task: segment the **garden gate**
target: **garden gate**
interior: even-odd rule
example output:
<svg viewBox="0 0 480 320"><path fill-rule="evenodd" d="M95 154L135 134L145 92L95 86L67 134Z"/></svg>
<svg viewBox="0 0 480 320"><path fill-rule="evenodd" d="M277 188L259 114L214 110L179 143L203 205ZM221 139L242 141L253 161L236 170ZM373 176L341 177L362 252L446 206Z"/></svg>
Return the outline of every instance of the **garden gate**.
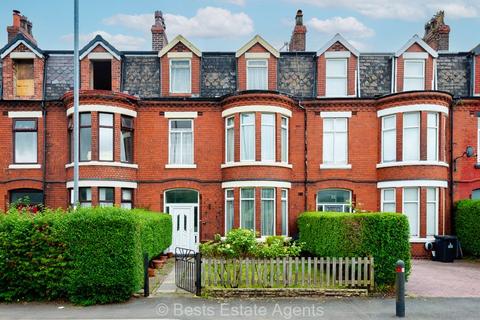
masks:
<svg viewBox="0 0 480 320"><path fill-rule="evenodd" d="M175 280L176 286L189 292L196 294L197 296L201 295L201 254L192 250L186 248L176 247L175 250Z"/></svg>

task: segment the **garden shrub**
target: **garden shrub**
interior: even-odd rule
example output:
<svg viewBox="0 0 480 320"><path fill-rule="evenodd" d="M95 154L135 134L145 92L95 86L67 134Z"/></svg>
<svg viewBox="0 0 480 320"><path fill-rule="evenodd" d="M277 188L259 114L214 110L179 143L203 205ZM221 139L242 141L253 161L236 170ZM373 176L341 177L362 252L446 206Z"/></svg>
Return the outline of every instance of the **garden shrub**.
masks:
<svg viewBox="0 0 480 320"><path fill-rule="evenodd" d="M142 210L126 210L118 208L83 208L74 212L52 211L47 210L37 215L13 210L6 215L0 214L0 300L10 301L15 300L31 300L65 298L80 304L107 303L127 300L131 294L141 288L143 281L143 253L147 252L150 258L162 253L171 243L171 219L169 215L155 213Z"/></svg>
<svg viewBox="0 0 480 320"><path fill-rule="evenodd" d="M480 257L480 235L479 231L480 227L480 200L462 200L456 203L455 214L455 221L456 231L458 238L461 243L462 249L465 254Z"/></svg>
<svg viewBox="0 0 480 320"><path fill-rule="evenodd" d="M318 212L306 212L299 216L297 221L300 240L304 245L304 250L314 255L324 257L374 257L375 281L377 285L385 285L389 286L395 284L395 265L398 259L404 260L407 276L411 266L411 258L409 238L409 227L407 217L396 213L340 213Z"/></svg>

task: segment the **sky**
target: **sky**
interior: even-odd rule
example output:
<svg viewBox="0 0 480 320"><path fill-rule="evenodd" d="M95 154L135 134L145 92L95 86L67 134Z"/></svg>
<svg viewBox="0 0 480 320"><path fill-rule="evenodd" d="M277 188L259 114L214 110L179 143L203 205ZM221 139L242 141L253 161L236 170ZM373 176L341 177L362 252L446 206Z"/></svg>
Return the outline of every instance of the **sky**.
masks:
<svg viewBox="0 0 480 320"><path fill-rule="evenodd" d="M317 51L338 32L361 52L395 52L415 34L423 36L425 23L440 9L446 12L446 23L451 26L450 51L469 51L480 43L480 0L206 0L80 0L80 38L83 45L99 33L120 50L151 50L150 28L154 21L154 10L160 10L164 13L168 38L172 39L178 34L182 34L202 51L236 51L258 33L278 50L289 40L293 28L296 9L303 9L304 22L307 27L307 51ZM73 0L0 0L0 33L0 46L7 42L6 26L12 24L12 9L18 9L33 22L33 33L41 49L73 49Z"/></svg>

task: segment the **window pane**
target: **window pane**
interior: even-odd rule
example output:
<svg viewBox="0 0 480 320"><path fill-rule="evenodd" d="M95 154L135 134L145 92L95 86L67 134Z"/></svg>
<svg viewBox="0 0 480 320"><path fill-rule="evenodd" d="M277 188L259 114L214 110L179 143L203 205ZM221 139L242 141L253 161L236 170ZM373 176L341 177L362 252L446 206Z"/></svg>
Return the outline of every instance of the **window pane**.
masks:
<svg viewBox="0 0 480 320"><path fill-rule="evenodd" d="M37 163L37 132L15 132L15 163Z"/></svg>
<svg viewBox="0 0 480 320"><path fill-rule="evenodd" d="M385 131L383 134L383 141L382 145L383 149L383 162L387 162L396 161L396 131L394 130L388 130L390 131Z"/></svg>
<svg viewBox="0 0 480 320"><path fill-rule="evenodd" d="M81 113L80 116L80 125L83 126L90 126L91 124L91 114L89 113Z"/></svg>
<svg viewBox="0 0 480 320"><path fill-rule="evenodd" d="M120 145L121 149L121 161L124 162L133 162L133 133L130 131L122 131L121 134L121 141Z"/></svg>
<svg viewBox="0 0 480 320"><path fill-rule="evenodd" d="M281 135L281 161L284 162L288 162L288 128L283 128L282 126Z"/></svg>
<svg viewBox="0 0 480 320"><path fill-rule="evenodd" d="M190 62L187 60L171 60L170 81L171 79L171 91L174 93L190 93Z"/></svg>
<svg viewBox="0 0 480 320"><path fill-rule="evenodd" d="M404 91L411 91L420 90L424 90L424 81L423 79L411 78L405 78L404 83Z"/></svg>
<svg viewBox="0 0 480 320"><path fill-rule="evenodd" d="M432 236L436 234L436 230L438 213L438 209L437 188L427 188L427 208L426 206L427 213L426 220L427 218L426 224L427 222L427 236Z"/></svg>
<svg viewBox="0 0 480 320"><path fill-rule="evenodd" d="M99 129L100 138L99 136L99 160L102 160L113 161L113 128L103 128L103 127Z"/></svg>
<svg viewBox="0 0 480 320"><path fill-rule="evenodd" d="M326 85L326 96L331 97L346 96L347 94L347 79L345 78L340 79L334 78L327 78Z"/></svg>
<svg viewBox="0 0 480 320"><path fill-rule="evenodd" d="M254 217L255 215L254 200L254 196L255 188L243 188L240 190L241 198L241 215L240 224L241 228L245 228L255 230L255 221Z"/></svg>
<svg viewBox="0 0 480 320"><path fill-rule="evenodd" d="M275 161L275 114L262 114L261 119L262 123L261 132L261 139L262 161Z"/></svg>
<svg viewBox="0 0 480 320"><path fill-rule="evenodd" d="M480 189L476 189L472 191L472 193L471 198L476 200L480 199Z"/></svg>
<svg viewBox="0 0 480 320"><path fill-rule="evenodd" d="M396 205L393 203L384 203L383 206L383 212L396 212Z"/></svg>
<svg viewBox="0 0 480 320"><path fill-rule="evenodd" d="M317 197L317 203L336 203L349 204L350 202L350 191L346 190L330 189L326 189L328 190L322 190L318 192Z"/></svg>
<svg viewBox="0 0 480 320"><path fill-rule="evenodd" d="M183 146L182 155L182 164L193 164L193 134L191 133L182 133L182 148Z"/></svg>
<svg viewBox="0 0 480 320"><path fill-rule="evenodd" d="M227 131L227 138L226 136L227 146L226 161L229 162L233 162L234 160L234 128L228 128Z"/></svg>
<svg viewBox="0 0 480 320"><path fill-rule="evenodd" d="M232 200L227 200L226 203L226 232L228 232L233 229L234 223L234 201Z"/></svg>
<svg viewBox="0 0 480 320"><path fill-rule="evenodd" d="M404 113L403 118L404 123L404 127L417 127L419 126L420 114L417 112L413 112L415 113Z"/></svg>
<svg viewBox="0 0 480 320"><path fill-rule="evenodd" d="M181 164L181 133L177 132L172 132L170 135L170 153L169 151L170 158L169 162L173 164Z"/></svg>
<svg viewBox="0 0 480 320"><path fill-rule="evenodd" d="M252 161L256 160L255 159L255 113L246 113L241 115L241 160Z"/></svg>
<svg viewBox="0 0 480 320"><path fill-rule="evenodd" d="M404 191L404 201L418 201L418 188L405 188Z"/></svg>
<svg viewBox="0 0 480 320"><path fill-rule="evenodd" d="M233 189L230 189L226 190L226 197L228 198L232 198L234 197L234 193Z"/></svg>
<svg viewBox="0 0 480 320"><path fill-rule="evenodd" d="M417 112L413 113L405 113L403 116L404 125L403 138L403 161L415 160L419 160L420 156L420 132L419 128L420 114Z"/></svg>
<svg viewBox="0 0 480 320"><path fill-rule="evenodd" d="M275 211L274 206L275 208L275 203L274 199L264 199L264 190L266 191L267 195L271 195L273 198L274 191L273 189L262 189L261 218L261 232L262 236L271 235L275 235L275 223L274 219Z"/></svg>
<svg viewBox="0 0 480 320"><path fill-rule="evenodd" d="M383 200L386 201L395 201L395 190L393 189L386 189L384 190L383 191Z"/></svg>
<svg viewBox="0 0 480 320"><path fill-rule="evenodd" d="M327 59L326 62L326 73L327 77L346 77L346 73L347 59Z"/></svg>
<svg viewBox="0 0 480 320"><path fill-rule="evenodd" d="M254 189L252 188L242 188L241 191L241 198L254 198Z"/></svg>
<svg viewBox="0 0 480 320"><path fill-rule="evenodd" d="M173 120L169 123L171 123L171 128L174 129L180 129L180 130L177 131L181 131L181 129L190 129L192 128L192 121L190 120ZM190 130L186 130L188 131Z"/></svg>
<svg viewBox="0 0 480 320"><path fill-rule="evenodd" d="M36 121L34 120L15 120L14 123L14 129L28 129L35 130L36 128Z"/></svg>
<svg viewBox="0 0 480 320"><path fill-rule="evenodd" d="M274 198L274 189L272 188L263 188L261 191L261 195L262 199L267 199Z"/></svg>
<svg viewBox="0 0 480 320"><path fill-rule="evenodd" d="M193 190L180 189L176 190L170 190L166 192L166 203L172 204L173 203L198 203L198 195L197 191Z"/></svg>
<svg viewBox="0 0 480 320"><path fill-rule="evenodd" d="M396 116L394 115L392 116L387 116L382 118L383 120L383 130L392 129L396 127Z"/></svg>
<svg viewBox="0 0 480 320"><path fill-rule="evenodd" d="M81 187L83 188L79 188L79 200L80 202L85 201L91 201L91 188L85 188Z"/></svg>
<svg viewBox="0 0 480 320"><path fill-rule="evenodd" d="M266 61L258 60L247 60L247 90L267 90L267 74L268 70L267 66Z"/></svg>
<svg viewBox="0 0 480 320"><path fill-rule="evenodd" d="M337 133L335 134L334 147L334 162L337 163L347 163L347 156L346 152L347 144L347 134L345 133Z"/></svg>
<svg viewBox="0 0 480 320"><path fill-rule="evenodd" d="M427 117L427 122L428 126L427 133L427 160L433 161L437 161L438 159L438 119L437 114L429 113Z"/></svg>
<svg viewBox="0 0 480 320"><path fill-rule="evenodd" d="M247 61L247 65L250 67L266 67L267 65L267 60L253 59Z"/></svg>
<svg viewBox="0 0 480 320"><path fill-rule="evenodd" d="M171 164L193 164L193 139L192 120L171 120L170 123L170 145L169 160Z"/></svg>
<svg viewBox="0 0 480 320"><path fill-rule="evenodd" d="M130 189L122 189L122 200L125 201L131 201L132 199L132 190Z"/></svg>
<svg viewBox="0 0 480 320"><path fill-rule="evenodd" d="M105 113L99 113L99 125L102 126L113 126L113 114Z"/></svg>
<svg viewBox="0 0 480 320"><path fill-rule="evenodd" d="M334 134L332 133L324 133L323 140L323 163L333 163L334 161Z"/></svg>
<svg viewBox="0 0 480 320"><path fill-rule="evenodd" d="M99 197L100 201L113 201L114 199L114 188L99 188Z"/></svg>
<svg viewBox="0 0 480 320"><path fill-rule="evenodd" d="M418 236L418 203L405 203L404 206L404 213L407 217L409 222L410 230L410 235L413 236Z"/></svg>
<svg viewBox="0 0 480 320"><path fill-rule="evenodd" d="M91 160L91 128L80 128L80 160L83 161Z"/></svg>
<svg viewBox="0 0 480 320"><path fill-rule="evenodd" d="M281 211L282 217L282 235L285 235L285 237L288 233L287 227L288 225L288 206L287 208L288 203L286 197L283 197L283 191L285 190L282 190L282 203L281 207L282 213Z"/></svg>
<svg viewBox="0 0 480 320"><path fill-rule="evenodd" d="M408 77L423 77L424 71L424 65L423 61L413 61L405 60L405 76Z"/></svg>
<svg viewBox="0 0 480 320"><path fill-rule="evenodd" d="M121 124L122 128L134 129L133 122L133 118L126 116L122 116L121 119Z"/></svg>
<svg viewBox="0 0 480 320"><path fill-rule="evenodd" d="M125 203L121 203L121 208L126 209L132 209L132 204L129 202L123 202Z"/></svg>
<svg viewBox="0 0 480 320"><path fill-rule="evenodd" d="M10 202L12 203L22 199L28 198L31 204L35 205L44 203L43 202L43 192L39 190L29 189L22 189L18 190L14 190L10 191Z"/></svg>

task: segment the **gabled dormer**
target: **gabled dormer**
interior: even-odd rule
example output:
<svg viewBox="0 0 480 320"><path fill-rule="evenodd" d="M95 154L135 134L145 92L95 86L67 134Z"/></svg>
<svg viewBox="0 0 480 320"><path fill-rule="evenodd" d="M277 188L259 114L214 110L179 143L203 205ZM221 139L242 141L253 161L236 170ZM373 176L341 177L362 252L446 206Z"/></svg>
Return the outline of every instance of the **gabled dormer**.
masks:
<svg viewBox="0 0 480 320"><path fill-rule="evenodd" d="M357 95L357 88L358 76L357 69L359 52L344 38L340 34L336 34L333 38L324 45L317 53L317 95L320 97L353 97Z"/></svg>
<svg viewBox="0 0 480 320"><path fill-rule="evenodd" d="M182 36L179 35L170 42L159 51L160 64L161 68L161 92L162 96L199 96L200 92L200 60L202 55L201 51L190 42Z"/></svg>
<svg viewBox="0 0 480 320"><path fill-rule="evenodd" d="M42 50L38 48L34 42L21 33L18 33L9 43L0 50L0 57L2 60L3 99L8 100L12 100L16 99L23 100L42 100L42 95L44 64L44 54Z"/></svg>
<svg viewBox="0 0 480 320"><path fill-rule="evenodd" d="M435 60L439 54L417 35L414 35L402 48L395 53L395 59L393 67L396 75L395 79L394 90L396 92L426 90L436 90L436 84L434 83L435 65Z"/></svg>
<svg viewBox="0 0 480 320"><path fill-rule="evenodd" d="M238 91L249 90L277 90L277 63L280 53L271 45L258 35L257 35L248 42L236 52L237 64Z"/></svg>
<svg viewBox="0 0 480 320"><path fill-rule="evenodd" d="M471 64L472 66L472 76L473 80L472 87L472 92L474 96L480 96L480 44L477 46L471 51L472 55L472 60L473 60Z"/></svg>
<svg viewBox="0 0 480 320"><path fill-rule="evenodd" d="M101 36L99 34L79 51L80 67L81 89L86 90L99 90L120 91L121 67L121 53Z"/></svg>

